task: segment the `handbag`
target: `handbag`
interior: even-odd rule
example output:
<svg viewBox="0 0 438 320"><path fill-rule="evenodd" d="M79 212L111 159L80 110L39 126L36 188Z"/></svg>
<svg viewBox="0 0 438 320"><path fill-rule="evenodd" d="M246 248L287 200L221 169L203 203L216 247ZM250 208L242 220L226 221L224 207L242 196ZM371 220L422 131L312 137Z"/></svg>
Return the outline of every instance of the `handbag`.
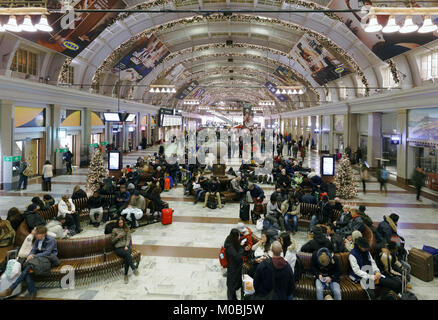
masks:
<svg viewBox="0 0 438 320"><path fill-rule="evenodd" d="M23 175L28 177L33 175L33 171L30 165L29 165L24 169L23 174Z"/></svg>
<svg viewBox="0 0 438 320"><path fill-rule="evenodd" d="M258 231L262 231L263 230L263 226L264 218L259 218L261 219L258 219L256 224L256 228Z"/></svg>

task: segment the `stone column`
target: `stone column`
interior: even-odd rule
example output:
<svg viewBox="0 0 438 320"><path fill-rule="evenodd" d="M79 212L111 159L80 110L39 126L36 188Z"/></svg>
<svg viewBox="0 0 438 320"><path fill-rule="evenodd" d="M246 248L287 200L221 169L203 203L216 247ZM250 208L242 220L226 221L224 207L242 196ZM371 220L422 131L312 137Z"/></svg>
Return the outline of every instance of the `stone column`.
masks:
<svg viewBox="0 0 438 320"><path fill-rule="evenodd" d="M323 124L322 126L323 116L320 115L316 117L318 117L319 127L319 132L317 136L317 141L314 142L318 145L317 146L318 151L321 151L323 149L322 134L322 130Z"/></svg>
<svg viewBox="0 0 438 320"><path fill-rule="evenodd" d="M56 104L54 105L49 105L50 113L50 122L49 120L50 126L45 130L50 131L50 149L51 151L50 156L50 160L54 168L55 174L59 175L60 174L64 174L66 171L62 163L62 155L55 151L62 146L60 146L59 128L61 123L61 109L62 109L61 105Z"/></svg>
<svg viewBox="0 0 438 320"><path fill-rule="evenodd" d="M81 112L82 116L82 145L80 159L81 167L89 164L92 156L92 154L90 150L94 150L88 146L91 142L91 136L92 132L91 127L91 119L92 111L88 108L86 108Z"/></svg>
<svg viewBox="0 0 438 320"><path fill-rule="evenodd" d="M367 156L368 162L371 168L377 168L379 161L375 160L382 157L382 136L381 132L382 124L382 114L377 112L373 112L368 114L369 118L368 119L368 137Z"/></svg>
<svg viewBox="0 0 438 320"><path fill-rule="evenodd" d="M401 110L397 110L397 132L400 136L400 142L397 148L397 180L407 184L409 178L408 165L408 153L409 151L407 139L408 135L408 109L403 109Z"/></svg>
<svg viewBox="0 0 438 320"><path fill-rule="evenodd" d="M329 132L329 150L330 154L334 154L335 153L334 142L334 120L335 122L334 117L335 119L334 115L330 115Z"/></svg>
<svg viewBox="0 0 438 320"><path fill-rule="evenodd" d="M344 141L344 150L349 145L353 153L356 151L358 146L358 135L357 120L357 116L358 115L349 113L344 115L344 133L343 137Z"/></svg>
<svg viewBox="0 0 438 320"><path fill-rule="evenodd" d="M13 101L7 100L0 100L0 125L1 123L0 132L0 158L1 162L0 169L1 185L1 189L5 189L10 190L12 187L12 172L3 172L3 156L12 156L13 138L14 123L13 118ZM11 169L12 171L12 164Z"/></svg>

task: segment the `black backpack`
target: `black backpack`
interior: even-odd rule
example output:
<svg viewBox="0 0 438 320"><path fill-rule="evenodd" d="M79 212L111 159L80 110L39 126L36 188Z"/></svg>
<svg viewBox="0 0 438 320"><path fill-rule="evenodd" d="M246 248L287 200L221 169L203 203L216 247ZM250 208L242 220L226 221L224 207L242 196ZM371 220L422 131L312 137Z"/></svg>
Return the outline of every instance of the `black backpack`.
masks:
<svg viewBox="0 0 438 320"><path fill-rule="evenodd" d="M302 261L297 255L296 260L296 261L294 269L294 278L295 282L298 282L301 278L304 270L304 266Z"/></svg>
<svg viewBox="0 0 438 320"><path fill-rule="evenodd" d="M104 234L107 235L107 234L111 234L114 228L115 228L117 224L118 223L114 221L112 222L108 222L105 226Z"/></svg>
<svg viewBox="0 0 438 320"><path fill-rule="evenodd" d="M207 207L211 209L216 209L217 207L217 205L215 201L208 201L207 203Z"/></svg>

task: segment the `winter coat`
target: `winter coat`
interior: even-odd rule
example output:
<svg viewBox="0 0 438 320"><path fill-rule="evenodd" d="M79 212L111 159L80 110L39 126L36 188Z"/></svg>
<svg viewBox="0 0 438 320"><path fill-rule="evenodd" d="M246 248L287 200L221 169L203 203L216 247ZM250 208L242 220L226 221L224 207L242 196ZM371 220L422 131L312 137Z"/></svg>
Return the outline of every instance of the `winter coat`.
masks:
<svg viewBox="0 0 438 320"><path fill-rule="evenodd" d="M293 295L295 288L295 282L292 268L284 258L280 257L274 257L271 259L267 259L260 263L256 270L253 283L255 291L255 295L259 297L265 296L268 294L274 289L278 300L287 300L289 296ZM275 281L275 287L273 286Z"/></svg>
<svg viewBox="0 0 438 320"><path fill-rule="evenodd" d="M282 202L281 207L281 211L283 214L287 213L291 215L299 215L300 213L300 203L296 204L294 203L290 203L290 201L288 200L286 200Z"/></svg>
<svg viewBox="0 0 438 320"><path fill-rule="evenodd" d="M330 277L333 282L339 282L340 278L341 272L338 260L336 256L332 255L330 251L326 248L322 248L317 251L315 251L312 255L310 266L312 273L317 280L321 274L324 277ZM327 267L322 266L319 262L319 258L324 252L331 258L329 263Z"/></svg>
<svg viewBox="0 0 438 320"><path fill-rule="evenodd" d="M254 185L254 186L253 190L250 190L250 194L252 198L259 198L263 199L265 198L264 191L258 185Z"/></svg>
<svg viewBox="0 0 438 320"><path fill-rule="evenodd" d="M350 222L352 219L351 213L347 212L348 213L342 212L342 214L340 215L336 221L336 229L339 229L341 232L344 231L344 228L349 227Z"/></svg>
<svg viewBox="0 0 438 320"><path fill-rule="evenodd" d="M420 188L424 186L426 178L426 174L422 173L424 172L420 172L417 170L415 170L413 174L411 179L413 184L416 188Z"/></svg>
<svg viewBox="0 0 438 320"><path fill-rule="evenodd" d="M15 232L10 223L8 220L3 220L4 222L4 226L1 230L0 228L0 247L6 247L12 245L14 241L15 233Z"/></svg>
<svg viewBox="0 0 438 320"><path fill-rule="evenodd" d="M87 203L87 208L92 209L100 208L103 207L105 200L102 196L98 195L100 196L96 197L92 196L93 197L88 198Z"/></svg>
<svg viewBox="0 0 438 320"><path fill-rule="evenodd" d="M350 264L349 271L350 279L357 282L361 280L362 278L367 279L372 275L380 271L377 266L369 251L363 253L359 248L355 246L350 252L349 256L349 260ZM371 266L372 272L368 273L368 272L362 270L364 265Z"/></svg>
<svg viewBox="0 0 438 320"><path fill-rule="evenodd" d="M37 226L41 225L45 225L45 221L37 212L29 211L25 211L23 214L23 216L29 229L32 230Z"/></svg>
<svg viewBox="0 0 438 320"><path fill-rule="evenodd" d="M376 232L376 238L377 242L384 243L388 243L391 241L391 237L397 235L397 227L390 217L388 216L384 216L382 221L378 226Z"/></svg>
<svg viewBox="0 0 438 320"><path fill-rule="evenodd" d="M301 247L301 251L304 252L312 253L319 250L320 248L324 247L330 250L331 251L333 251L333 246L331 242L323 233L319 231L315 231L317 232L314 232L314 238L306 243Z"/></svg>
<svg viewBox="0 0 438 320"><path fill-rule="evenodd" d="M294 269L295 271L295 266L297 258L296 252L289 250L288 249L284 258L288 263L293 271Z"/></svg>
<svg viewBox="0 0 438 320"><path fill-rule="evenodd" d="M352 217L349 223L349 227L351 232L358 230L362 233L364 232L364 224L362 218L359 216L361 215L357 215L353 217Z"/></svg>
<svg viewBox="0 0 438 320"><path fill-rule="evenodd" d="M232 179L231 182L231 186L233 191L238 192L242 192L244 191L242 187L240 186L240 182L236 179Z"/></svg>
<svg viewBox="0 0 438 320"><path fill-rule="evenodd" d="M68 210L68 207L66 203L62 200L59 201L58 206L58 217L63 218L65 218L66 214L72 214L75 210L75 206L72 200L73 199L69 199L69 202L71 206L71 210Z"/></svg>
<svg viewBox="0 0 438 320"><path fill-rule="evenodd" d="M336 233L332 235L330 240L333 246L333 252L335 253L339 253L349 251L345 246L344 239L342 233Z"/></svg>
<svg viewBox="0 0 438 320"><path fill-rule="evenodd" d="M323 203L325 202L321 202L321 205L320 209L316 214L319 222L322 223L327 223L332 221L333 212L332 207L329 202Z"/></svg>
<svg viewBox="0 0 438 320"><path fill-rule="evenodd" d="M359 215L360 215L363 222L366 225L371 229L373 233L376 233L376 228L373 223L372 219L364 212L362 211L358 211Z"/></svg>
<svg viewBox="0 0 438 320"><path fill-rule="evenodd" d="M127 247L129 248L131 243L131 235L130 231L126 231L122 228L116 227L118 228L114 228L111 234L111 241L115 249L116 248L120 248ZM121 238L117 238L118 234L124 236Z"/></svg>
<svg viewBox="0 0 438 320"><path fill-rule="evenodd" d="M207 186L207 191L213 193L219 192L220 187L220 183L218 182L216 182L210 181Z"/></svg>
<svg viewBox="0 0 438 320"><path fill-rule="evenodd" d="M282 188L289 188L291 185L291 181L288 175L286 174L287 175L280 174L277 179L277 187Z"/></svg>
<svg viewBox="0 0 438 320"><path fill-rule="evenodd" d="M236 251L229 237L225 241L224 246L226 250L226 256L228 261L227 274L227 285L228 289L232 290L236 290L241 288L242 282L242 270L243 260L244 248L240 246Z"/></svg>
<svg viewBox="0 0 438 320"><path fill-rule="evenodd" d="M135 198L135 196L132 196L130 200L129 205L133 207L133 208L137 208L143 211L147 210L146 209L146 202L145 198L141 195L140 194L138 199Z"/></svg>
<svg viewBox="0 0 438 320"><path fill-rule="evenodd" d="M315 197L310 194L305 194L301 197L301 201L300 202L304 203L313 204L317 204L317 202L315 198Z"/></svg>
<svg viewBox="0 0 438 320"><path fill-rule="evenodd" d="M45 164L42 169L42 177L45 178L52 178L53 176L53 166L50 164Z"/></svg>
<svg viewBox="0 0 438 320"><path fill-rule="evenodd" d="M83 198L87 198L87 195L85 191L81 189L80 189L74 193L73 194L71 198L73 200Z"/></svg>
<svg viewBox="0 0 438 320"><path fill-rule="evenodd" d="M56 239L47 235L42 241L43 241L40 251L38 248L39 241L35 240L30 254L34 254L34 258L28 261L27 264L31 265L35 275L40 276L48 275L50 273L50 269L55 266L59 266L60 262L59 258L57 256L58 253Z"/></svg>
<svg viewBox="0 0 438 320"><path fill-rule="evenodd" d="M21 224L24 219L23 215L21 213L18 213L14 214L8 214L7 220L11 223L12 228L15 230L17 230L18 226Z"/></svg>

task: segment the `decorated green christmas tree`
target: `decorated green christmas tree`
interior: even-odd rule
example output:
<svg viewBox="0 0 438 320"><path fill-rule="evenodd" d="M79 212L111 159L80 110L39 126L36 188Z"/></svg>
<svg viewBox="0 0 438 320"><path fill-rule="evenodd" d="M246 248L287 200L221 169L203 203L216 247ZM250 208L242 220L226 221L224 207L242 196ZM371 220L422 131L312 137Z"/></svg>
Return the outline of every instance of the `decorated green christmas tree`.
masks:
<svg viewBox="0 0 438 320"><path fill-rule="evenodd" d="M343 199L350 199L356 197L357 195L356 183L354 179L354 174L348 157L344 154L340 160L338 168L336 172L335 177L336 192L339 197Z"/></svg>
<svg viewBox="0 0 438 320"><path fill-rule="evenodd" d="M107 175L107 171L104 166L104 163L100 149L97 148L95 151L89 167L87 181L86 185L87 189L92 191L93 192L99 189L100 185L100 184Z"/></svg>

